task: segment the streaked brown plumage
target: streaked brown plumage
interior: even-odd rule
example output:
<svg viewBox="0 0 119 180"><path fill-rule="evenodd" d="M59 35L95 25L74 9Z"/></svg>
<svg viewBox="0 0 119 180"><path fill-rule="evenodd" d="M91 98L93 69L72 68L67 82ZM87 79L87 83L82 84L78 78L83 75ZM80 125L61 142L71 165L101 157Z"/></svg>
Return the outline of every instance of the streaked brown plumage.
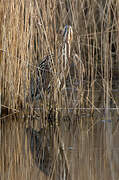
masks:
<svg viewBox="0 0 119 180"><path fill-rule="evenodd" d="M57 82L56 84L57 88L60 88L61 82L64 76L64 72L68 70L66 69L68 61L68 60L70 57L71 41L72 43L73 37L73 31L71 26L67 25L64 28L63 34L62 45L58 53L58 62L56 68L54 65L55 59L56 57L52 54L45 56L41 62L38 68L37 88L36 93L37 94L41 92L42 91L38 90L42 88L43 91L47 91L49 89L50 85L50 83L53 77L55 77ZM41 88L38 87L40 86Z"/></svg>

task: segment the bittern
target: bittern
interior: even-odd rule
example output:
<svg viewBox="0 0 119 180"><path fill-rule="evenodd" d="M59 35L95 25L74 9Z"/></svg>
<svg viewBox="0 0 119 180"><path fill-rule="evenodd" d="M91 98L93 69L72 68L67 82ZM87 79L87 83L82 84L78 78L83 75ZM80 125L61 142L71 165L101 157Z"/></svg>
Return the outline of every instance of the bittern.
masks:
<svg viewBox="0 0 119 180"><path fill-rule="evenodd" d="M61 57L64 56L65 56L65 59L62 60L66 60L64 61L68 60L69 57L70 59L71 44L71 43L73 39L73 31L71 26L70 25L66 25L64 28L62 42L63 40L62 45L62 49L59 53L58 55L59 59L58 58L58 63L61 63L61 59L62 61ZM42 72L43 70L46 71L52 71L51 66L52 68L52 63L53 63L52 61L54 57L52 54L47 56L41 61L41 62L39 66L39 68ZM64 63L67 64L67 62Z"/></svg>
<svg viewBox="0 0 119 180"><path fill-rule="evenodd" d="M52 54L49 55L44 58L43 59L40 63L38 73L38 79L40 79L40 86L42 86L43 90L43 91L47 91L48 88L49 90L51 80L53 76L57 79L57 83L56 83L57 88L60 88L61 82L65 75L64 74L65 70L66 71L68 63L68 59L70 59L71 51L71 45L73 38L73 31L71 26L70 25L66 25L64 28L62 36L62 45L59 52L58 51L58 56L57 65L58 69L56 68L54 68L54 60L55 56ZM39 85L37 85L38 87L36 88L39 88ZM41 78L39 78L40 76ZM42 82L41 81L42 78Z"/></svg>

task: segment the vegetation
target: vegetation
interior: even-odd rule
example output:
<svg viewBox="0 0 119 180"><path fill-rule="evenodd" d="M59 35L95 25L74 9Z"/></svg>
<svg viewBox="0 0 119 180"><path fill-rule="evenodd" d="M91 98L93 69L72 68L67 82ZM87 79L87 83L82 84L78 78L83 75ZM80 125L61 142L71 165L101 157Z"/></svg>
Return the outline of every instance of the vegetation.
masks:
<svg viewBox="0 0 119 180"><path fill-rule="evenodd" d="M114 70L118 63L118 52L119 48L118 37L118 26L119 18L118 9L119 5L117 1L91 1L81 0L69 2L70 1L46 1L40 2L36 0L30 1L21 0L19 1L15 0L10 2L0 2L1 8L1 44L0 43L2 78L2 104L14 109L24 108L30 106L32 104L29 92L30 92L30 85L31 77L33 77L36 84L37 72L40 63L44 56L53 53L55 56L55 68L57 72L57 56L61 41L61 31L67 23L72 26L74 35L72 46L72 53L71 60L76 66L73 73L69 72L69 77L71 77L70 86L71 87L70 100L66 91L64 94L55 87L55 75L52 83L56 90L53 90L49 101L48 98L47 92L43 92L45 96L39 102L39 107L45 109L49 108L49 104L57 109L70 107L75 108L91 108L92 110L99 106L96 101L97 101L97 88L103 97L104 107L106 103L106 97L109 96L112 98L111 91L113 87L113 78L117 78L118 74L114 74ZM76 99L74 96L74 91L76 91ZM54 101L53 96L57 96ZM33 87L36 87L35 83Z"/></svg>
<svg viewBox="0 0 119 180"><path fill-rule="evenodd" d="M68 0L16 0L8 1L0 0L0 85L2 97L2 108L6 108L15 112L20 112L20 117L15 116L1 117L0 130L0 144L2 144L0 151L1 155L0 170L0 179L7 179L38 179L39 176L42 179L56 179L65 173L72 179L77 179L77 174L82 179L102 179L106 177L106 173L113 179L117 179L118 175L118 154L112 151L113 142L112 133L109 128L105 132L106 121L115 121L119 107L119 102L115 92L116 90L118 94L119 70L118 66L119 62L118 58L119 52L119 2L116 0L76 0L72 1ZM60 89L58 86L58 73L60 70L57 62L63 60L59 53L62 49L62 36L65 25L72 25L73 33L73 40L71 46L71 56L68 62L66 72L64 71ZM51 72L40 69L40 62L49 55L53 61ZM85 116L95 112L102 116L103 113L105 119L97 120L97 116L83 117L85 110ZM48 82L44 88L42 76L45 73L45 80L50 82L50 89ZM109 108L116 109L116 114L114 111L111 119ZM46 160L45 169L40 163ZM40 167L40 176L38 169L34 164L34 162ZM73 150L74 146L78 147L78 152ZM32 147L28 150L28 142ZM93 146L97 148L95 151L92 150ZM118 135L115 139L118 143ZM25 118L26 124L22 123ZM66 148L73 151L70 153ZM61 126L56 126L58 122ZM49 166L46 166L47 162L49 162ZM115 127L111 129L114 132ZM42 140L42 146L39 144ZM51 153L51 159L48 157ZM117 168L117 177L115 174ZM102 114L98 113L103 110ZM51 126L47 126L48 122ZM31 161L33 157L35 161ZM45 158L42 157L45 153ZM46 168L50 169L51 173ZM40 150L39 154L36 152ZM28 116L29 114L34 116Z"/></svg>

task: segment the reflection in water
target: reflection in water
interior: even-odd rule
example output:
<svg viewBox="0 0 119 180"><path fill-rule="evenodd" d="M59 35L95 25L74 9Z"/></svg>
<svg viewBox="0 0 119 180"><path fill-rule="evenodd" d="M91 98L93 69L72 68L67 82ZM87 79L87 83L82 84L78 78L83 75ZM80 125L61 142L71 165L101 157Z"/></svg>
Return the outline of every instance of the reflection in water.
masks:
<svg viewBox="0 0 119 180"><path fill-rule="evenodd" d="M63 143L62 143L58 133L58 129L50 128L43 128L39 130L41 131L37 131L32 128L28 127L26 131L27 131L27 135L29 140L30 148L32 155L33 159L34 159L36 164L38 168L42 171L48 176L53 177L53 175L54 173L58 180L62 179L70 179L70 176L68 170L68 166L65 154L63 148Z"/></svg>
<svg viewBox="0 0 119 180"><path fill-rule="evenodd" d="M90 180L94 179L99 180L107 180L118 179L119 165L119 127L117 121L114 119L118 119L118 114L111 111L111 115L109 121L104 117L106 115L102 114L95 118L84 117L79 117L76 123L74 119L70 120L65 119L60 125L59 127L43 128L36 130L35 125L27 126L21 117L9 117L1 120L0 128L1 136L1 142L0 155L1 159L0 164L0 172L1 180L5 180L9 179L12 180L16 179L20 180L25 179L31 180L38 179L49 180L47 179L56 180L73 180L77 179ZM106 133L107 129L106 124L112 124L112 132L109 134ZM109 152L108 146L111 150ZM107 134L109 138L107 140Z"/></svg>
<svg viewBox="0 0 119 180"><path fill-rule="evenodd" d="M27 128L27 134L30 141L29 144L30 142L30 147L32 154L33 158L35 161L38 167L47 175L51 174L51 173L53 169L53 147L52 136L51 136L47 133L45 129L41 129L40 131L35 131L35 130L31 128Z"/></svg>

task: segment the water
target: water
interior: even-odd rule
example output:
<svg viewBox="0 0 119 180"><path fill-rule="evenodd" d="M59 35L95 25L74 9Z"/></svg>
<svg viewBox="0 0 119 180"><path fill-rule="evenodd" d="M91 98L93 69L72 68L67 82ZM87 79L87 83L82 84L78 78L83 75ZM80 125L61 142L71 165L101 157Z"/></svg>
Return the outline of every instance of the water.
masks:
<svg viewBox="0 0 119 180"><path fill-rule="evenodd" d="M101 114L99 113L92 117L88 115L78 117L74 115L71 120L67 115L57 126L45 127L41 128L39 124L40 118L38 119L26 118L24 119L22 114L10 116L1 119L0 130L1 134L0 139L1 148L0 149L1 158L0 165L0 174L1 180L23 179L53 179L62 180L68 179L95 180L101 179L107 180L118 179L119 171L119 134L118 115L116 111L110 111L110 119L107 119L107 116L103 113ZM107 126L112 126L111 131L107 133Z"/></svg>

